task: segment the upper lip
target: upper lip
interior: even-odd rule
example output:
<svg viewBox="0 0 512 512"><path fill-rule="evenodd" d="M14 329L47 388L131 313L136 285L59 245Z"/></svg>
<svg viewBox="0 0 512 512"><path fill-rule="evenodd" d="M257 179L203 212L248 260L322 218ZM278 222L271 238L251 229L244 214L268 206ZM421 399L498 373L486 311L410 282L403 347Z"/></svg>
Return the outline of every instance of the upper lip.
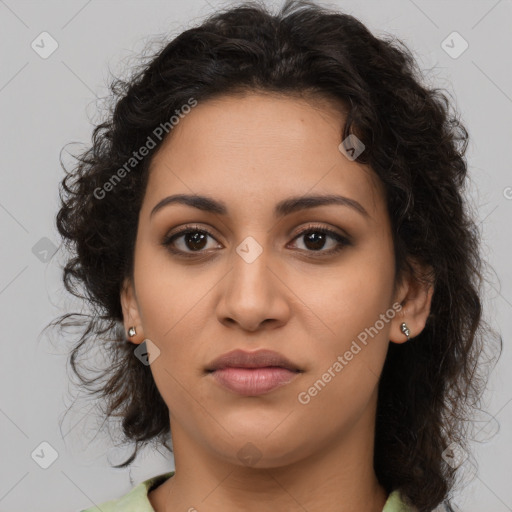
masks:
<svg viewBox="0 0 512 512"><path fill-rule="evenodd" d="M205 370L210 372L227 367L249 368L280 367L297 372L301 371L298 366L282 355L277 352L271 350L261 349L253 352L249 352L238 349L224 354L213 360Z"/></svg>

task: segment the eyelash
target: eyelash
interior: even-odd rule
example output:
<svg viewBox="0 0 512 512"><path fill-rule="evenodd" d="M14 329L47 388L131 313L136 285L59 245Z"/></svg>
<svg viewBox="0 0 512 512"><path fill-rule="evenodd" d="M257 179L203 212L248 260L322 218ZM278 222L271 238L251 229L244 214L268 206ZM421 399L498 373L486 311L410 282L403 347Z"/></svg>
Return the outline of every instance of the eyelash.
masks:
<svg viewBox="0 0 512 512"><path fill-rule="evenodd" d="M331 236L337 243L335 247L329 250L325 251L321 249L317 251L311 250L299 250L309 253L314 253L319 254L313 257L324 257L333 255L339 252L346 246L351 245L351 241L346 237L328 228L321 226L309 225L298 233L291 241L294 241L307 234L312 233L320 233ZM162 242L163 246L172 253L187 258L196 258L201 257L201 253L207 252L203 250L195 251L182 251L171 247L174 241L184 235L195 233L202 233L207 235L216 240L212 233L205 229L195 226L187 226L182 230L174 234L165 236Z"/></svg>

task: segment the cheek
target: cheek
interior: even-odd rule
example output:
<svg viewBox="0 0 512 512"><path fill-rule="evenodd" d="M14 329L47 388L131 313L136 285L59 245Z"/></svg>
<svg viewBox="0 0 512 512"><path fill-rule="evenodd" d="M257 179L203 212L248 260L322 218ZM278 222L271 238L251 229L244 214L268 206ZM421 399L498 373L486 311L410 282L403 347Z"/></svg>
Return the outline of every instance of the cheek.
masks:
<svg viewBox="0 0 512 512"><path fill-rule="evenodd" d="M324 295L323 307L320 311L323 320L329 327L328 334L321 337L312 354L314 358L310 373L304 380L299 390L300 396L296 397L304 417L304 426L315 431L334 431L342 424L349 425L356 421L367 407L370 401L375 395L389 345L388 333L395 310L388 310L386 281L373 280L374 286L368 286L368 281L361 280L353 271L349 279L327 290L332 300L327 302Z"/></svg>
<svg viewBox="0 0 512 512"><path fill-rule="evenodd" d="M197 315L196 311L202 307L201 301L207 290L213 286L215 282L214 276L204 271L197 272L176 263L166 249L158 246L155 241L142 239L137 247L136 252L135 282L141 317L146 335L165 345L172 342L177 334L185 328L193 327L188 317Z"/></svg>
<svg viewBox="0 0 512 512"><path fill-rule="evenodd" d="M192 372L199 371L200 365L197 359L192 359L205 351L198 345L203 342L201 318L204 314L205 302L200 299L209 288L203 281L208 281L208 275L199 284L191 281L190 274L179 269L163 251L146 246L136 253L135 284L141 319L144 329L144 336L152 341L159 348L158 356L150 365L154 380L164 400L170 409L179 407L180 397L189 396L183 389L190 389L191 384L197 380L197 376Z"/></svg>
<svg viewBox="0 0 512 512"><path fill-rule="evenodd" d="M315 320L323 330L327 338L335 340L346 340L356 336L364 329L374 324L381 314L385 313L391 306L394 273L393 268L394 263L392 254L376 247L366 248L349 253L342 259L340 264L329 269L321 268L310 268L307 272L296 270L287 277L293 284L293 289L297 296L303 299L304 307L314 313Z"/></svg>
<svg viewBox="0 0 512 512"><path fill-rule="evenodd" d="M376 386L388 350L390 322L397 312L391 307L394 274L393 269L394 262L392 252L376 248L355 252L327 275L322 270L301 280L297 295L307 297L306 306L317 315L310 315L312 323L304 327L310 338L316 331L315 358L311 376L303 386L303 392L319 380L318 385L312 390L311 403L327 405L331 401L366 402Z"/></svg>

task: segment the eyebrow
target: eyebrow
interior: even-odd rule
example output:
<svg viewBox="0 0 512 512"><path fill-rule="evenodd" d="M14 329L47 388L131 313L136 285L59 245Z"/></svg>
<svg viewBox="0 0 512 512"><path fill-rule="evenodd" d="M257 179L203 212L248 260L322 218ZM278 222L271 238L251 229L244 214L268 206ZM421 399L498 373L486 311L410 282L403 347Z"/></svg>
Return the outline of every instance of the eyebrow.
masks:
<svg viewBox="0 0 512 512"><path fill-rule="evenodd" d="M344 196L331 194L329 195L315 195L291 197L281 201L274 207L274 217L279 218L304 209L309 209L321 206L332 205L339 205L349 207L358 212L365 217L370 218L369 214L361 204L355 200ZM198 195L176 194L164 198L155 205L150 214L150 218L158 211L164 207L171 204L181 204L193 207L205 211L225 216L229 213L226 205L221 201L216 200L210 197Z"/></svg>

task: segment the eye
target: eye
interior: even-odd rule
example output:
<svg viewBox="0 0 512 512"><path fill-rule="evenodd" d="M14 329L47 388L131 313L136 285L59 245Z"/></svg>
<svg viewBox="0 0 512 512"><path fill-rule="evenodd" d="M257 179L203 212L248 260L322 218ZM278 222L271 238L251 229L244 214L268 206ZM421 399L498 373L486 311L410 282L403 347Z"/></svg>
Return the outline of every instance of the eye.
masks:
<svg viewBox="0 0 512 512"><path fill-rule="evenodd" d="M175 233L165 236L162 243L171 253L186 257L192 257L206 253L208 249L223 248L218 243L208 248L208 238L216 239L208 230L195 226L187 226L183 229ZM304 238L304 249L300 248L301 251L313 253L319 253L322 255L330 255L339 252L346 246L351 245L350 239L335 231L323 226L312 226L310 225L297 234L293 240ZM331 241L330 247L325 251L326 242L330 239Z"/></svg>
<svg viewBox="0 0 512 512"><path fill-rule="evenodd" d="M351 245L350 240L346 237L335 231L323 226L309 226L302 231L293 239L296 240L303 238L305 249L300 249L309 252L319 252L323 255L336 253L343 249L344 246ZM324 250L327 239L331 239L330 249Z"/></svg>
<svg viewBox="0 0 512 512"><path fill-rule="evenodd" d="M200 253L205 252L204 249L208 249L208 237L215 239L211 233L205 229L194 226L190 226L174 234L168 235L165 237L162 243L167 249L173 253L188 256L193 256L193 253Z"/></svg>

